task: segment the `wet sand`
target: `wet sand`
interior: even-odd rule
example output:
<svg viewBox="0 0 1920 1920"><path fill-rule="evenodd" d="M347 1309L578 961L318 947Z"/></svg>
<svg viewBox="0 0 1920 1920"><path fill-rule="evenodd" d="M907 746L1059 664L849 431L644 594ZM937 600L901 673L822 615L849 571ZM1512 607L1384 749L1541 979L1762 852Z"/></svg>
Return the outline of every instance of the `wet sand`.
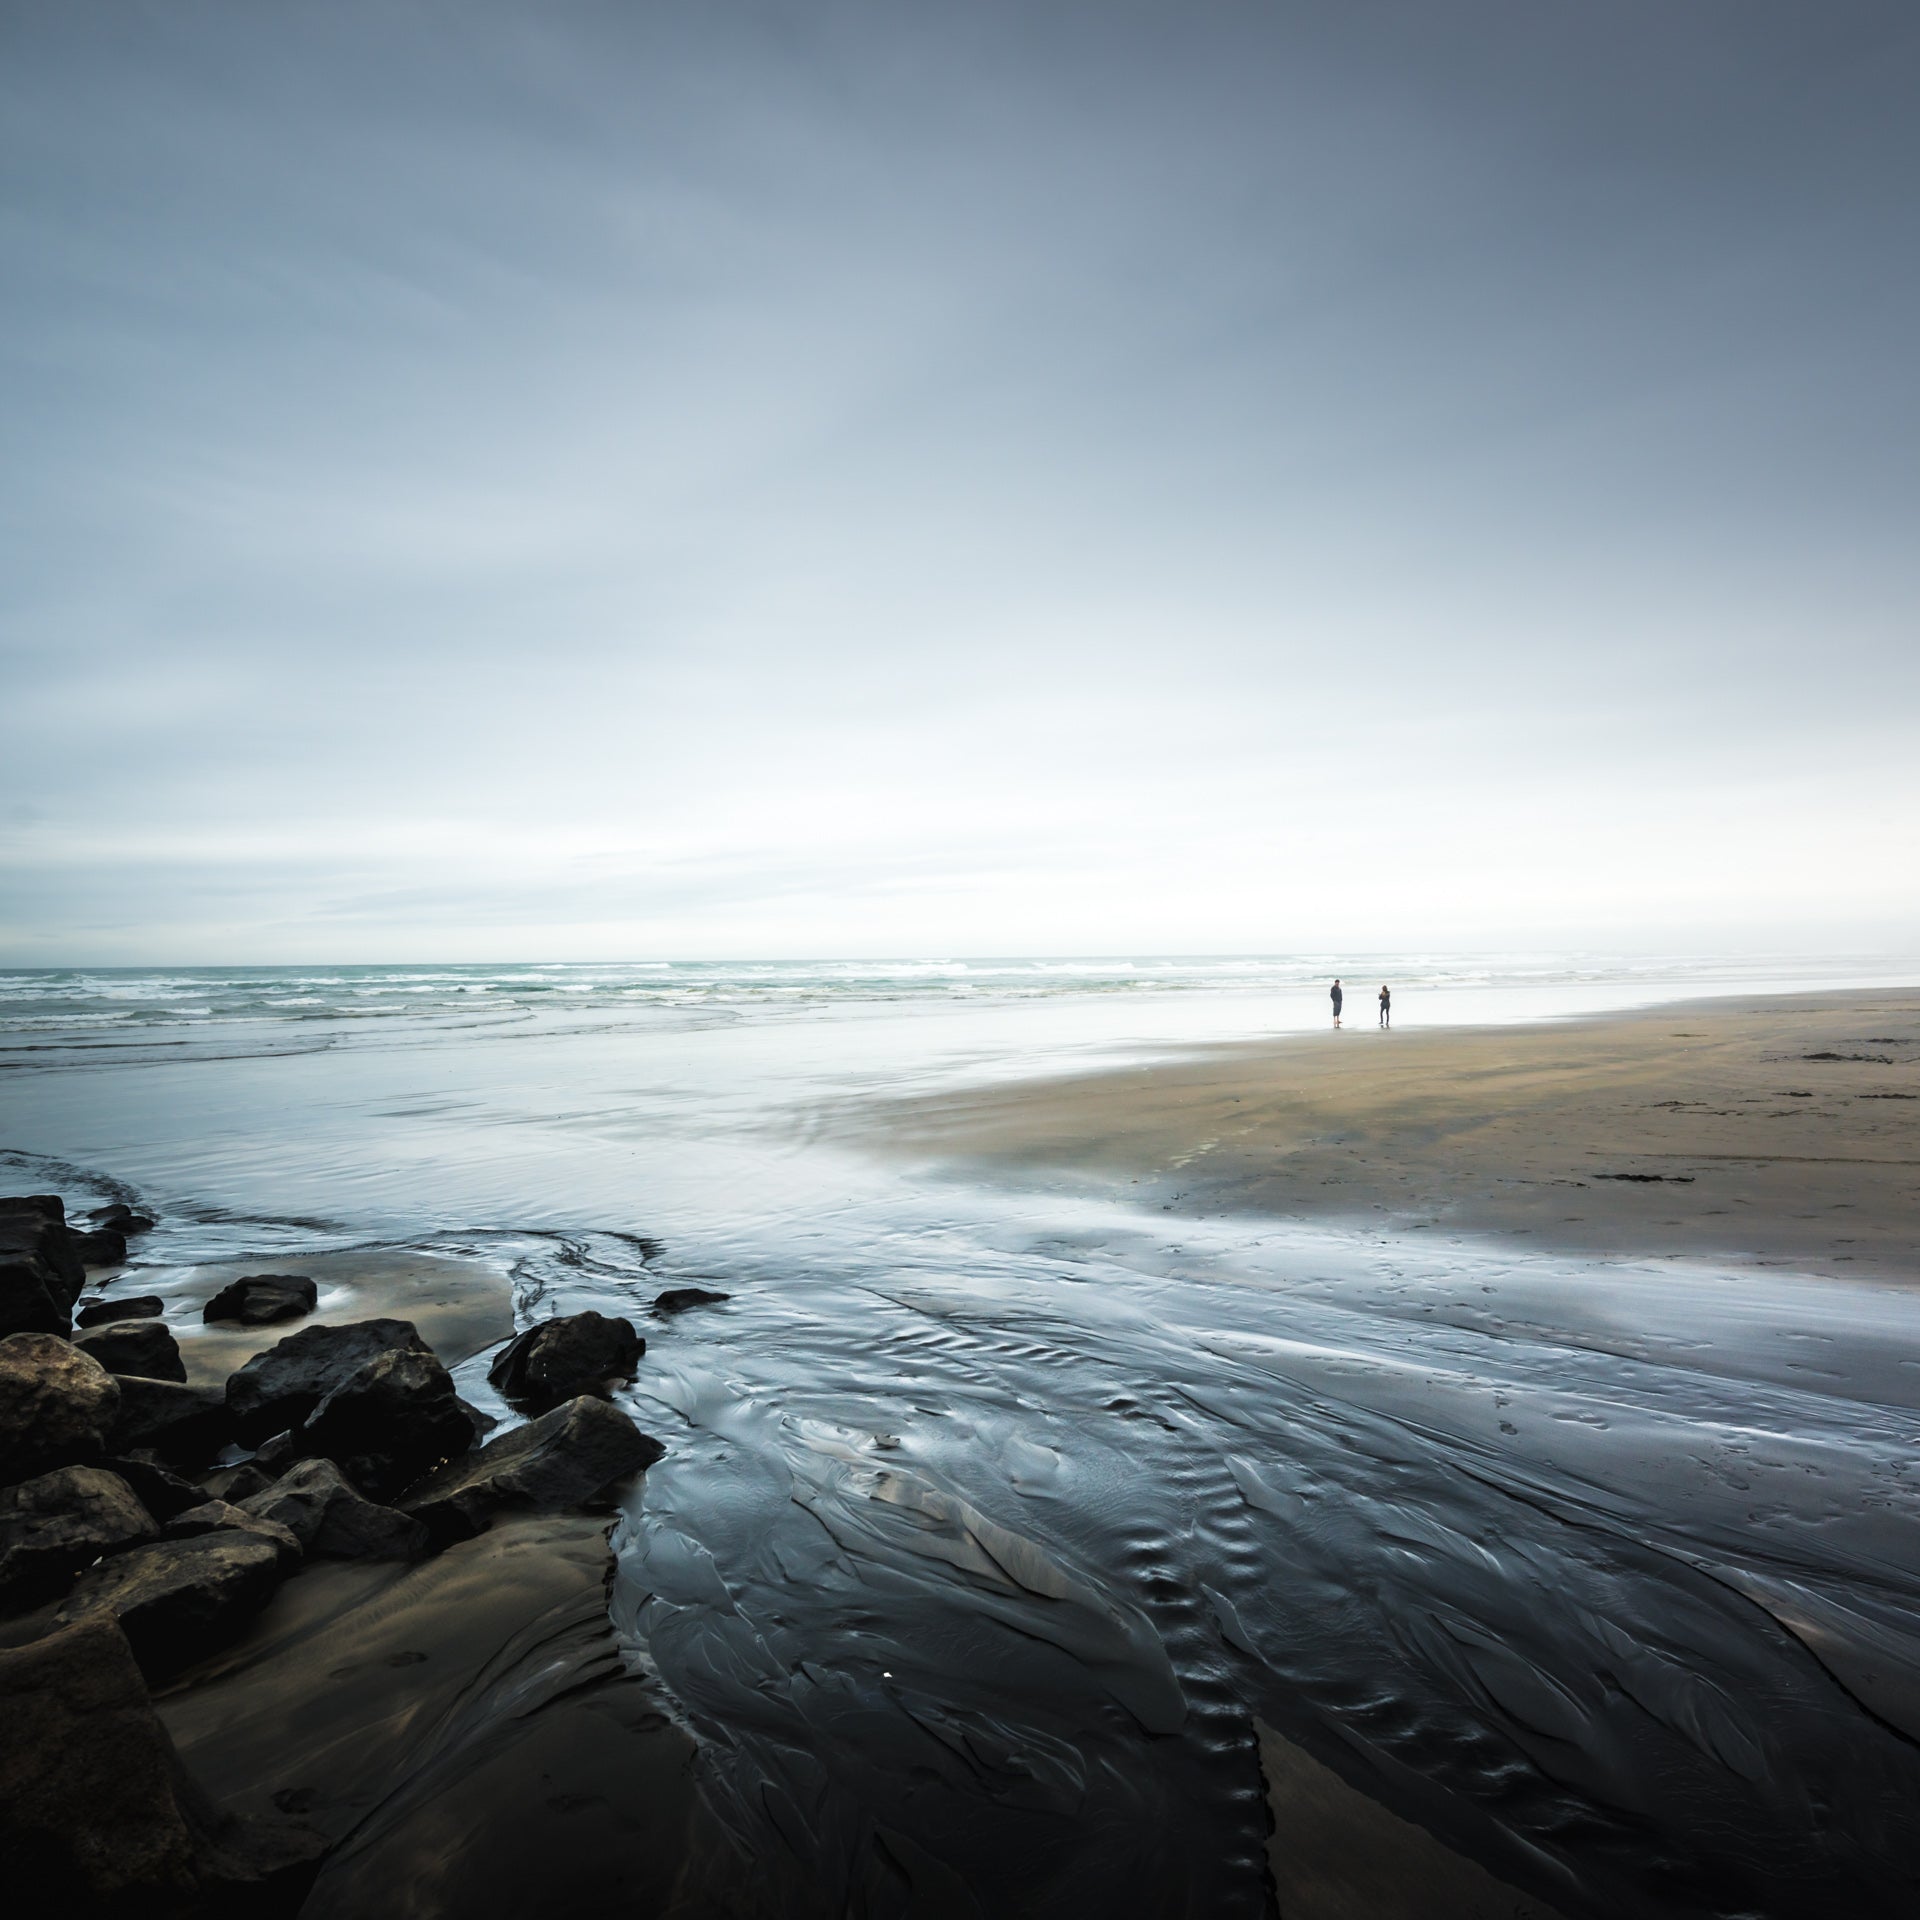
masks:
<svg viewBox="0 0 1920 1920"><path fill-rule="evenodd" d="M334 1843L302 1915L507 1915L575 1909L674 1913L697 1864L715 1855L693 1790L694 1741L671 1720L658 1690L625 1671L607 1617L607 1520L564 1514L503 1520L482 1536L414 1567L313 1564L287 1584L241 1643L182 1679L156 1701L182 1755L200 1782L230 1811L296 1814Z"/></svg>
<svg viewBox="0 0 1920 1920"><path fill-rule="evenodd" d="M80 1305L138 1293L156 1294L167 1302L165 1318L178 1343L190 1384L215 1386L257 1354L303 1326L346 1324L379 1316L409 1321L449 1369L507 1338L514 1332L511 1285L504 1270L470 1258L452 1259L406 1249L370 1248L307 1254L256 1255L204 1264L95 1270ZM316 1309L294 1321L257 1327L205 1322L202 1309L214 1295L240 1277L271 1272L293 1273L315 1280L320 1293Z"/></svg>
<svg viewBox="0 0 1920 1920"><path fill-rule="evenodd" d="M1357 985L1346 1030L1210 1048L1123 1070L878 1103L853 1121L866 1143L898 1157L1037 1184L1077 1175L1179 1213L1243 1212L1369 1220L1402 1230L1510 1234L1569 1251L1730 1259L1857 1277L1920 1278L1920 991L1907 989L1703 1002L1535 1026L1380 1032Z"/></svg>

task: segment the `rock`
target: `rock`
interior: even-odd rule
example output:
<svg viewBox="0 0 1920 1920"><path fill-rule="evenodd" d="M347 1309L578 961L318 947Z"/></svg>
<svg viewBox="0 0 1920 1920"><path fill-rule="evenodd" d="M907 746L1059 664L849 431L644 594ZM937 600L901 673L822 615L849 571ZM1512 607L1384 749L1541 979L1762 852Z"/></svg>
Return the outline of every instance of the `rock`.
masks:
<svg viewBox="0 0 1920 1920"><path fill-rule="evenodd" d="M74 1577L100 1557L156 1537L155 1520L122 1477L94 1467L64 1467L0 1491L0 1606L12 1611L33 1606L62 1592Z"/></svg>
<svg viewBox="0 0 1920 1920"><path fill-rule="evenodd" d="M336 1461L353 1482L377 1499L390 1497L472 1445L474 1427L457 1402L450 1376L431 1352L388 1350L368 1360L326 1395L297 1431L294 1439L306 1452Z"/></svg>
<svg viewBox="0 0 1920 1920"><path fill-rule="evenodd" d="M388 1349L431 1353L410 1322L392 1319L375 1319L335 1326L313 1326L300 1329L253 1358L228 1378L226 1392L242 1443L252 1445L299 1425L326 1395L365 1362Z"/></svg>
<svg viewBox="0 0 1920 1920"><path fill-rule="evenodd" d="M121 1407L121 1388L99 1363L55 1335L22 1331L0 1340L0 1485L21 1481L59 1466L96 1460L104 1449Z"/></svg>
<svg viewBox="0 0 1920 1920"><path fill-rule="evenodd" d="M245 1511L285 1525L307 1551L314 1556L353 1559L411 1559L428 1551L429 1537L425 1525L407 1515L363 1498L331 1460L309 1459L296 1464L272 1487L243 1501Z"/></svg>
<svg viewBox="0 0 1920 1920"><path fill-rule="evenodd" d="M458 1397L458 1404L471 1422L476 1439L483 1437L501 1423L498 1417L481 1409L462 1397Z"/></svg>
<svg viewBox="0 0 1920 1920"><path fill-rule="evenodd" d="M65 1219L64 1204L56 1195L0 1197L0 1255L25 1255L40 1259L54 1276L69 1309L85 1283L84 1269L74 1252Z"/></svg>
<svg viewBox="0 0 1920 1920"><path fill-rule="evenodd" d="M138 1212L124 1203L111 1203L91 1211L87 1217L93 1228L112 1228L125 1235L133 1235L153 1230L154 1222L152 1218Z"/></svg>
<svg viewBox="0 0 1920 1920"><path fill-rule="evenodd" d="M270 1542L281 1556L282 1572L290 1571L304 1555L303 1543L289 1527L272 1518L217 1499L201 1503L174 1517L162 1530L165 1539L191 1539L226 1531L246 1533Z"/></svg>
<svg viewBox="0 0 1920 1920"><path fill-rule="evenodd" d="M33 1254L0 1249L0 1337L27 1332L65 1337L72 1329L70 1301L63 1283L47 1263Z"/></svg>
<svg viewBox="0 0 1920 1920"><path fill-rule="evenodd" d="M111 1438L116 1452L151 1449L170 1466L202 1467L233 1440L233 1423L223 1391L132 1375L117 1376L122 1404Z"/></svg>
<svg viewBox="0 0 1920 1920"><path fill-rule="evenodd" d="M0 1846L10 1904L22 1915L72 1912L186 1915L198 1906L197 1843L175 1797L184 1775L124 1636L109 1617L81 1623L0 1655Z"/></svg>
<svg viewBox="0 0 1920 1920"><path fill-rule="evenodd" d="M116 1474L125 1481L158 1522L163 1523L178 1513L205 1500L208 1496L202 1489L167 1469L152 1452L143 1450L139 1453L108 1455L97 1463L103 1470Z"/></svg>
<svg viewBox="0 0 1920 1920"><path fill-rule="evenodd" d="M126 1243L124 1235L116 1229L103 1227L77 1233L69 1232L70 1247L85 1268L120 1265L126 1261Z"/></svg>
<svg viewBox="0 0 1920 1920"><path fill-rule="evenodd" d="M70 1312L84 1282L84 1270L74 1254L60 1198L45 1195L0 1197L0 1337L23 1331L65 1336L70 1330Z"/></svg>
<svg viewBox="0 0 1920 1920"><path fill-rule="evenodd" d="M301 1317L315 1309L318 1291L315 1281L304 1276L263 1274L240 1278L218 1292L205 1306L203 1317L206 1322L231 1321L253 1326L272 1324Z"/></svg>
<svg viewBox="0 0 1920 1920"><path fill-rule="evenodd" d="M204 1478L199 1498L211 1498L238 1504L275 1484L273 1476L262 1470L252 1461L217 1470Z"/></svg>
<svg viewBox="0 0 1920 1920"><path fill-rule="evenodd" d="M278 1588L286 1562L283 1547L250 1531L224 1530L186 1539L165 1539L118 1554L85 1572L55 1619L61 1625L104 1613L117 1619L149 1680L166 1676L235 1640Z"/></svg>
<svg viewBox="0 0 1920 1920"><path fill-rule="evenodd" d="M24 1920L55 1914L78 1920L110 1915L129 1920L186 1920L213 1911L276 1920L294 1914L306 1894L324 1843L313 1830L289 1821L227 1819L212 1806L187 1774L155 1710L125 1634L104 1615L76 1623L19 1648L0 1651L0 1874L10 1911Z"/></svg>
<svg viewBox="0 0 1920 1920"><path fill-rule="evenodd" d="M109 1323L78 1334L72 1344L93 1357L115 1375L185 1382L186 1369L173 1334L161 1321L148 1318Z"/></svg>
<svg viewBox="0 0 1920 1920"><path fill-rule="evenodd" d="M80 1328L123 1321L156 1318L164 1314L166 1304L162 1296L139 1295L114 1299L98 1298L79 1306L74 1316L75 1325Z"/></svg>
<svg viewBox="0 0 1920 1920"><path fill-rule="evenodd" d="M399 1502L402 1510L422 1520L439 1546L484 1532L495 1513L507 1509L550 1511L601 1504L619 1483L654 1463L665 1451L659 1442L641 1432L624 1412L597 1398L582 1395L437 1471Z"/></svg>
<svg viewBox="0 0 1920 1920"><path fill-rule="evenodd" d="M585 1393L606 1394L612 1381L631 1380L646 1344L629 1321L589 1311L550 1320L524 1331L506 1344L489 1367L488 1381L517 1407L542 1411Z"/></svg>
<svg viewBox="0 0 1920 1920"><path fill-rule="evenodd" d="M698 1306L723 1303L731 1298L730 1294L694 1287L667 1290L658 1295L653 1302L654 1309L662 1314L675 1315Z"/></svg>
<svg viewBox="0 0 1920 1920"><path fill-rule="evenodd" d="M294 1433L286 1432L276 1435L258 1448L251 1464L271 1482L302 1457Z"/></svg>

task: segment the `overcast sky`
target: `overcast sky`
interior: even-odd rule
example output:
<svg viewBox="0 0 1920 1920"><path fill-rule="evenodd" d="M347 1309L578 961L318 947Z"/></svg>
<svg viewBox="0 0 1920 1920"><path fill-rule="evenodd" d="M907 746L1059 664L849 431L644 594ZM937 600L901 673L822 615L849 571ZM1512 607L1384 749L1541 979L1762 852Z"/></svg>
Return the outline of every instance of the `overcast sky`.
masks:
<svg viewBox="0 0 1920 1920"><path fill-rule="evenodd" d="M1920 941L1920 9L1906 0L1506 0L698 5L403 0L137 5L0 0L0 687L0 962L108 962L1631 946L1839 949Z"/></svg>

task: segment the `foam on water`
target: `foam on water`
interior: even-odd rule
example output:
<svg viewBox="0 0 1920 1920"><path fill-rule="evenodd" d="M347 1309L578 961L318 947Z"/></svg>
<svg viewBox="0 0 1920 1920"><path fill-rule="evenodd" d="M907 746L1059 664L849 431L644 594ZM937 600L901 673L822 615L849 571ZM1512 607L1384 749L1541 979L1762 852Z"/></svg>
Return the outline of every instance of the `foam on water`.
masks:
<svg viewBox="0 0 1920 1920"><path fill-rule="evenodd" d="M255 1021L471 1015L475 1002L510 1013L529 1013L559 994L607 1011L721 1009L745 1018L876 1003L1043 999L1096 996L1288 996L1342 973L1357 984L1390 978L1399 994L1489 989L1561 997L1570 1006L1611 1004L1678 991L1729 991L1761 984L1824 984L1889 977L1898 968L1870 957L1850 962L1772 957L1734 961L1671 956L1545 955L1306 954L1285 956L1046 958L507 964L503 965L0 970L0 1032Z"/></svg>

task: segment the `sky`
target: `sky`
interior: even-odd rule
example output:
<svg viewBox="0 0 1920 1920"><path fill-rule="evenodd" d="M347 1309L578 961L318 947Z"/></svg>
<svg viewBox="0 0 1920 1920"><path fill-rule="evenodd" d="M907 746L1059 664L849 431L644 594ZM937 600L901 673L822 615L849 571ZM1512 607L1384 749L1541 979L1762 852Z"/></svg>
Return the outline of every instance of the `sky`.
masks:
<svg viewBox="0 0 1920 1920"><path fill-rule="evenodd" d="M1905 0L1340 0L944 0L761 4L0 0L0 965L1493 948L1920 953L1920 10Z"/></svg>

